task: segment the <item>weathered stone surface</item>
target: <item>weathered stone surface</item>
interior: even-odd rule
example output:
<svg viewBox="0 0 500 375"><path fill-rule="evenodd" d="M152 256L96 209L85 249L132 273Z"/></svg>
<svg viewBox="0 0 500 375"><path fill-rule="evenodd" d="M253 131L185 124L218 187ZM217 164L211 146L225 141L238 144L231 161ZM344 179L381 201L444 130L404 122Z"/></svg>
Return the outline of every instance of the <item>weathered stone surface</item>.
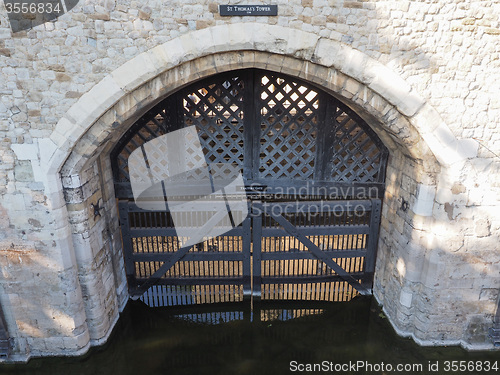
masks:
<svg viewBox="0 0 500 375"><path fill-rule="evenodd" d="M397 331L427 344L457 343L477 348L490 344L486 334L499 281L498 262L500 187L500 122L498 38L499 7L480 0L432 2L391 1L387 2L303 0L281 2L277 18L219 17L218 4L174 1L167 8L160 2L101 1L89 3L38 29L13 35L3 14L0 32L0 262L6 281L1 282L6 294L0 297L19 356L79 353L106 339L127 297L110 166L103 162L101 172L94 165L100 152L103 160L109 160L109 150L142 111L158 99L192 81L222 71L252 67L275 70L307 79L342 98L370 123L391 151L387 178L374 292ZM109 217L95 220L88 210L98 197L105 197ZM57 323L36 318L42 302L70 317L55 316ZM71 301L61 299L57 289L70 290ZM447 312L450 305L461 319L452 320ZM409 202L409 211L402 210L402 198ZM24 300L34 300L30 310ZM106 176L101 187L100 174Z"/></svg>

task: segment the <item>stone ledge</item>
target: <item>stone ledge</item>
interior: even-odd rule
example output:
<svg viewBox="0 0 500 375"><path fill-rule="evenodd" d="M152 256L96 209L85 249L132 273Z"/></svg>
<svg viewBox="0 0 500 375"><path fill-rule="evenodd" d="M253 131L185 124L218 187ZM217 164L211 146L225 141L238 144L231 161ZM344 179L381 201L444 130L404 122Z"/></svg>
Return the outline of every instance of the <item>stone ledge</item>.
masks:
<svg viewBox="0 0 500 375"><path fill-rule="evenodd" d="M493 343L489 344L471 344L463 340L425 340L420 338L413 332L408 331L400 328L395 323L391 313L387 311L386 306L380 302L379 297L376 293L375 297L378 303L383 306L382 309L384 313L389 321L392 327L396 332L399 336L404 337L412 338L418 345L423 346L429 347L442 346L460 346L465 349L470 351L489 350L495 350Z"/></svg>

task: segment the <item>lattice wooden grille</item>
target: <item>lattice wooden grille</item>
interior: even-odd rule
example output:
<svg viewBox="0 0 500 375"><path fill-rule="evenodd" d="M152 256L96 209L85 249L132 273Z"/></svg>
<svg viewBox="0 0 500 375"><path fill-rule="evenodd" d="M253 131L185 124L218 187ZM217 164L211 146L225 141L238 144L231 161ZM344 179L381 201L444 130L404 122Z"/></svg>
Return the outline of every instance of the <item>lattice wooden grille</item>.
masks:
<svg viewBox="0 0 500 375"><path fill-rule="evenodd" d="M131 197L130 189L126 189L124 184L130 181L127 159L136 148L155 138L182 127L196 126L199 138L207 164L229 163L242 170L247 182L269 184L270 180L289 181L329 181L333 183L383 183L385 177L384 173L388 152L376 135L364 121L338 100L313 86L282 74L253 70L245 70L211 77L187 87L161 102L142 117L130 130L115 149L113 158L115 181L122 184L116 191L123 191L123 196ZM193 161L193 167L198 164Z"/></svg>
<svg viewBox="0 0 500 375"><path fill-rule="evenodd" d="M130 178L128 164L128 160L133 151L141 146L145 143L160 136L165 134L164 118L160 112L148 121L145 121L144 125L138 128L130 139L125 145L120 153L116 156L118 176L114 178L121 182L130 181Z"/></svg>
<svg viewBox="0 0 500 375"><path fill-rule="evenodd" d="M259 86L260 130L260 147L259 174L261 178L274 178L307 179L312 178L314 173L317 147L316 143L318 120L319 97L318 92L308 87L272 74L265 74L260 79Z"/></svg>
<svg viewBox="0 0 500 375"><path fill-rule="evenodd" d="M241 77L237 76L215 81L209 84L205 83L183 93L183 106L184 126L196 126L207 163L229 163L243 167L244 145L243 135L244 123L243 99L245 83Z"/></svg>
<svg viewBox="0 0 500 375"><path fill-rule="evenodd" d="M327 149L327 153L329 157L327 168L328 172L326 176L330 180L344 182L379 182L379 180L382 165L381 160L383 151L377 144L372 137L366 130L366 126L361 123L360 119L355 118L349 111L338 107L333 117L333 124L328 124L333 134L333 141Z"/></svg>

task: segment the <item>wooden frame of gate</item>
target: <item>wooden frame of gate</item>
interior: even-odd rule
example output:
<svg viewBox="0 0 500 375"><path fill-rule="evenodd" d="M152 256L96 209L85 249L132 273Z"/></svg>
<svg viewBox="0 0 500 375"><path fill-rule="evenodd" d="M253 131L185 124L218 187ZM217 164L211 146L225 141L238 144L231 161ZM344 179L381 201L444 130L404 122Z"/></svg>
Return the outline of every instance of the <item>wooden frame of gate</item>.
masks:
<svg viewBox="0 0 500 375"><path fill-rule="evenodd" d="M334 282L342 282L342 289L334 292L344 294L349 291L347 285L363 294L369 294L374 271L378 228L380 218L381 202L378 198L370 200L334 201L254 202L253 207L253 276L254 294L260 296L265 290L265 298L293 299L289 290L293 285L301 285L301 294L306 293L306 300L327 300L327 284ZM319 221L323 222L321 226L314 225Z"/></svg>
<svg viewBox="0 0 500 375"><path fill-rule="evenodd" d="M130 294L134 298L143 297L154 305L187 305L208 302L238 302L251 294L251 219L249 215L241 225L224 234L193 246L180 247L175 228L168 211L146 211L130 201L120 202L120 214L123 242L132 244L133 251L124 252ZM188 215L196 215L214 213L212 207L197 203L196 211L192 210Z"/></svg>
<svg viewBox="0 0 500 375"><path fill-rule="evenodd" d="M348 300L358 293L370 294L375 261L388 151L370 127L346 105L317 87L284 74L252 69L248 69L215 75L195 83L166 98L142 116L121 139L111 154L116 194L118 202L129 291L133 298L140 298L151 306L159 306L241 301L250 295L264 299ZM134 204L128 167L128 156L149 141L175 130L195 125L207 163L229 163L241 169L245 184L240 193L249 198L248 207L250 214L240 226L223 235L186 248L180 246L169 211L145 211ZM199 207L189 214L210 218L214 213Z"/></svg>

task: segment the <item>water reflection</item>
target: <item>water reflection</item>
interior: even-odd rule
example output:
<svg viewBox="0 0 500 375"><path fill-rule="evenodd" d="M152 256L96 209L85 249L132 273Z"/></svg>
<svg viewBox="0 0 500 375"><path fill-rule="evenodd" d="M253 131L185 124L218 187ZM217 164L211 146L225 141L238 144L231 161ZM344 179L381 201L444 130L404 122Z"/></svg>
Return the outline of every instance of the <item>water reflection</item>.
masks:
<svg viewBox="0 0 500 375"><path fill-rule="evenodd" d="M149 308L141 302L130 302L108 344L99 348L93 348L85 357L32 359L27 365L0 366L0 374L79 374L83 375L112 374L243 374L290 374L290 362L305 363L319 363L323 361L342 363L361 360L373 363L420 363L427 367L430 361L440 360L442 371L444 360L474 360L485 359L500 361L499 352L468 353L457 347L420 348L410 340L397 337L378 308L369 297L358 297L349 302L304 304L290 303L261 303L250 308L250 304L222 304L208 307L198 306L190 310L167 308ZM358 374L383 372L368 372L360 370Z"/></svg>

